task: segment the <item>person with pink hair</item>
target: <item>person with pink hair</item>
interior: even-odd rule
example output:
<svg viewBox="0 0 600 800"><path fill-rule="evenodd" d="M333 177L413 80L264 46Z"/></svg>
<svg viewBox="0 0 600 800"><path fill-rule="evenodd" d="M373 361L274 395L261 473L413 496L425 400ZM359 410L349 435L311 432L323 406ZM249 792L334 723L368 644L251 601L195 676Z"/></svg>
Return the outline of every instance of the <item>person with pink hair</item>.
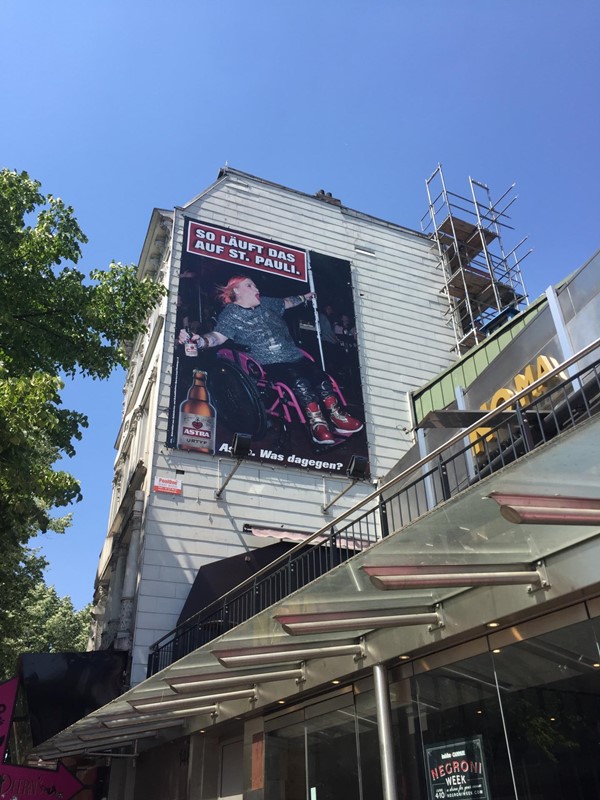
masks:
<svg viewBox="0 0 600 800"><path fill-rule="evenodd" d="M279 298L261 296L259 289L252 279L234 275L224 287L219 287L217 295L224 307L219 315L214 330L197 338L197 345L200 350L221 345L230 338L246 348L250 356L262 365L269 378L287 383L292 387L304 410L313 442L320 445L333 445L335 441L333 432L347 436L362 430L363 423L349 415L340 407L330 379L324 371L304 354L292 339L283 315L285 311L301 304L305 305L316 295L312 292ZM189 336L185 330L180 333L180 342L182 335ZM328 415L328 424L323 412Z"/></svg>

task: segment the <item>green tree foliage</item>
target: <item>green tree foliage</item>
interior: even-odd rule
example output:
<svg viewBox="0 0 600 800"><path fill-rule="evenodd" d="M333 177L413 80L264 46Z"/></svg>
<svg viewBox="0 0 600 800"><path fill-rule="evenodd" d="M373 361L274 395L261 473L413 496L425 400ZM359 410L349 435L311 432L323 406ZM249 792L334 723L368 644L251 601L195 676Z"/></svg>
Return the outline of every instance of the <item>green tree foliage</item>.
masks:
<svg viewBox="0 0 600 800"><path fill-rule="evenodd" d="M27 542L41 530L64 531L70 515L55 517L52 512L81 498L77 480L65 471L54 468L59 459L74 454L74 441L79 440L88 421L83 414L62 407L60 392L63 385L60 376L80 374L92 379L106 378L116 366L127 364L123 345L145 330L149 314L166 290L148 279L138 281L135 266L112 262L105 271L95 270L87 276L76 267L86 240L71 209L59 198L41 193L41 184L23 173L0 169L0 548L0 594L3 611L11 610L5 599L13 596L27 576L34 583L39 579L40 560L27 549ZM0 615L0 640L4 637L5 613Z"/></svg>
<svg viewBox="0 0 600 800"><path fill-rule="evenodd" d="M27 574L27 567L33 567L34 574L43 568L43 559L33 552L29 551L26 556L28 563L23 571L28 590L13 598L13 604L8 611L8 618L3 626L5 630L0 641L0 680L8 678L15 674L17 658L21 653L85 652L89 636L91 604L78 611L75 610L70 597L59 597L54 587L46 585L39 574L37 582L31 574Z"/></svg>
<svg viewBox="0 0 600 800"><path fill-rule="evenodd" d="M135 267L113 262L106 271L95 270L90 273L91 282L74 266L80 259L82 246L87 240L78 225L72 208L65 205L61 199L40 194L40 184L26 174L3 170L0 174L0 355L10 376L28 376L37 371L53 376L61 371L71 376L78 372L94 377L106 378L116 365L127 363L120 343L133 340L144 329L148 313L160 299L164 290L149 280L137 281Z"/></svg>
<svg viewBox="0 0 600 800"><path fill-rule="evenodd" d="M144 329L148 315L165 290L150 280L137 281L135 266L112 263L106 271L92 270L89 281L76 267L85 238L70 207L59 198L41 195L39 182L30 179L26 173L0 170L0 504L0 542L11 540L24 543L39 530L63 529L65 521L50 518L50 509L66 505L80 496L76 479L52 467L61 456L74 454L73 440L81 438L81 429L88 424L84 415L61 407L59 374L81 374L93 378L106 378L116 366L127 364L121 343L133 340Z"/></svg>
<svg viewBox="0 0 600 800"><path fill-rule="evenodd" d="M15 543L3 547L0 562L0 585L2 614L0 612L0 681L13 676L19 650L15 649L23 634L27 609L27 600L36 586L43 581L43 571L47 562L34 551Z"/></svg>

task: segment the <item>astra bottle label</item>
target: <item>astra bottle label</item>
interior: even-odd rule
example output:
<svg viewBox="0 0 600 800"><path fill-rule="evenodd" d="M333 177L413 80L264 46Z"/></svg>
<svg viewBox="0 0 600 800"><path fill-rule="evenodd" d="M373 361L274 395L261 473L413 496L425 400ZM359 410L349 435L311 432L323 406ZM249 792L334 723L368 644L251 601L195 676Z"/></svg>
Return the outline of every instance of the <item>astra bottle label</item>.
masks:
<svg viewBox="0 0 600 800"><path fill-rule="evenodd" d="M196 357L198 354L198 348L196 342L189 339L184 345L185 355L189 357Z"/></svg>
<svg viewBox="0 0 600 800"><path fill-rule="evenodd" d="M196 369L193 374L193 382L186 399L180 406L178 433L178 448L186 450L212 454L215 448L216 412L210 401L206 385L206 372Z"/></svg>

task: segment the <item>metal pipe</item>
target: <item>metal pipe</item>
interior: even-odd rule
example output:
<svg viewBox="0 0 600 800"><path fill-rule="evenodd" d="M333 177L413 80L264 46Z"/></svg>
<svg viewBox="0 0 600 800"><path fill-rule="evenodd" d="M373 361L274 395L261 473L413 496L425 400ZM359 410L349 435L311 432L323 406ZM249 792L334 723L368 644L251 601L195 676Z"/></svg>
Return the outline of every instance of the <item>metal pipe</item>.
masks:
<svg viewBox="0 0 600 800"><path fill-rule="evenodd" d="M393 740L391 725L391 713L387 671L383 664L376 664L373 669L379 744L382 779L383 800L397 800L396 775L395 770Z"/></svg>
<svg viewBox="0 0 600 800"><path fill-rule="evenodd" d="M380 589L433 588L465 587L507 585L525 585L533 583L540 583L541 577L537 571L470 572L439 574L408 574L404 575L396 574L375 574L365 568L374 586Z"/></svg>
<svg viewBox="0 0 600 800"><path fill-rule="evenodd" d="M215 498L219 499L222 493L234 475L237 471L241 464L243 459L238 459L236 463L221 486L215 492Z"/></svg>
<svg viewBox="0 0 600 800"><path fill-rule="evenodd" d="M434 509L437 504L435 497L435 488L432 473L424 467L422 471L424 478L424 484L427 508L429 510ZM419 457L423 458L427 456L427 446L425 432L423 428L418 428L416 439L418 447Z"/></svg>
<svg viewBox="0 0 600 800"><path fill-rule="evenodd" d="M316 658L336 657L347 655L352 655L360 657L363 653L363 648L359 643L350 645L324 646L310 647L300 650L288 649L283 649L279 651L236 653L229 655L227 650L213 650L212 654L226 667L263 665L281 662L301 662Z"/></svg>
<svg viewBox="0 0 600 800"><path fill-rule="evenodd" d="M286 632L292 635L328 633L346 631L371 630L394 627L400 627L425 624L436 625L440 623L440 617L434 612L411 613L371 616L360 616L360 612L353 616L349 617L314 620L303 620L302 615L295 618L281 617L275 617Z"/></svg>
<svg viewBox="0 0 600 800"><path fill-rule="evenodd" d="M314 281L310 260L310 253L306 250L307 267L308 279L310 292L314 295L311 301L313 309L316 335L322 369L326 372L326 368L322 341L321 332Z"/></svg>
<svg viewBox="0 0 600 800"><path fill-rule="evenodd" d="M321 508L322 513L326 513L329 508L333 505L355 485L358 480L354 479L342 490L330 500L327 504L323 504Z"/></svg>
<svg viewBox="0 0 600 800"><path fill-rule="evenodd" d="M248 673L250 674L229 676L225 674L216 678L213 673L211 678L204 680L202 674L184 674L178 675L173 669L164 680L175 692L184 693L201 688L208 690L248 684L296 679L302 679L304 674L303 669L297 668L270 672Z"/></svg>
<svg viewBox="0 0 600 800"><path fill-rule="evenodd" d="M477 221L477 229L484 257L491 281L492 289L496 302L496 307L499 312L502 308L502 305L498 289L498 282L495 276L493 264L489 253L486 239L484 233L485 228L483 222L480 212L479 204L477 200L473 179L469 177L471 192L475 209ZM489 197L489 189L488 191L488 199Z"/></svg>
<svg viewBox="0 0 600 800"><path fill-rule="evenodd" d="M500 510L502 517L512 523L520 524L571 525L590 525L595 526L600 525L600 511L596 508L561 508L537 506L503 505Z"/></svg>
<svg viewBox="0 0 600 800"><path fill-rule="evenodd" d="M573 355L574 350L572 341L561 307L557 292L553 286L549 286L545 292L550 312L556 331L563 358L567 358ZM568 374L571 378L576 371L575 364L567 369ZM579 380L577 388L581 388Z"/></svg>

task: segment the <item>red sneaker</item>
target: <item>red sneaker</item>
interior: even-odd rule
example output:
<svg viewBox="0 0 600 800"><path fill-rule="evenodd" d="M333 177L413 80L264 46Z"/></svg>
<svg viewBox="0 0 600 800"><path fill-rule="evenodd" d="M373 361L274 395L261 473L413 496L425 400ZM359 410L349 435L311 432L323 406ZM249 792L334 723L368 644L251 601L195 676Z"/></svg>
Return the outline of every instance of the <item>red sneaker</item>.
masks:
<svg viewBox="0 0 600 800"><path fill-rule="evenodd" d="M305 412L308 419L309 429L313 442L323 445L331 445L335 444L335 440L327 424L317 403L313 402L306 407Z"/></svg>
<svg viewBox="0 0 600 800"><path fill-rule="evenodd" d="M331 396L325 399L324 403L336 432L343 435L350 435L362 430L364 426L362 422L346 413L339 407L337 398Z"/></svg>

